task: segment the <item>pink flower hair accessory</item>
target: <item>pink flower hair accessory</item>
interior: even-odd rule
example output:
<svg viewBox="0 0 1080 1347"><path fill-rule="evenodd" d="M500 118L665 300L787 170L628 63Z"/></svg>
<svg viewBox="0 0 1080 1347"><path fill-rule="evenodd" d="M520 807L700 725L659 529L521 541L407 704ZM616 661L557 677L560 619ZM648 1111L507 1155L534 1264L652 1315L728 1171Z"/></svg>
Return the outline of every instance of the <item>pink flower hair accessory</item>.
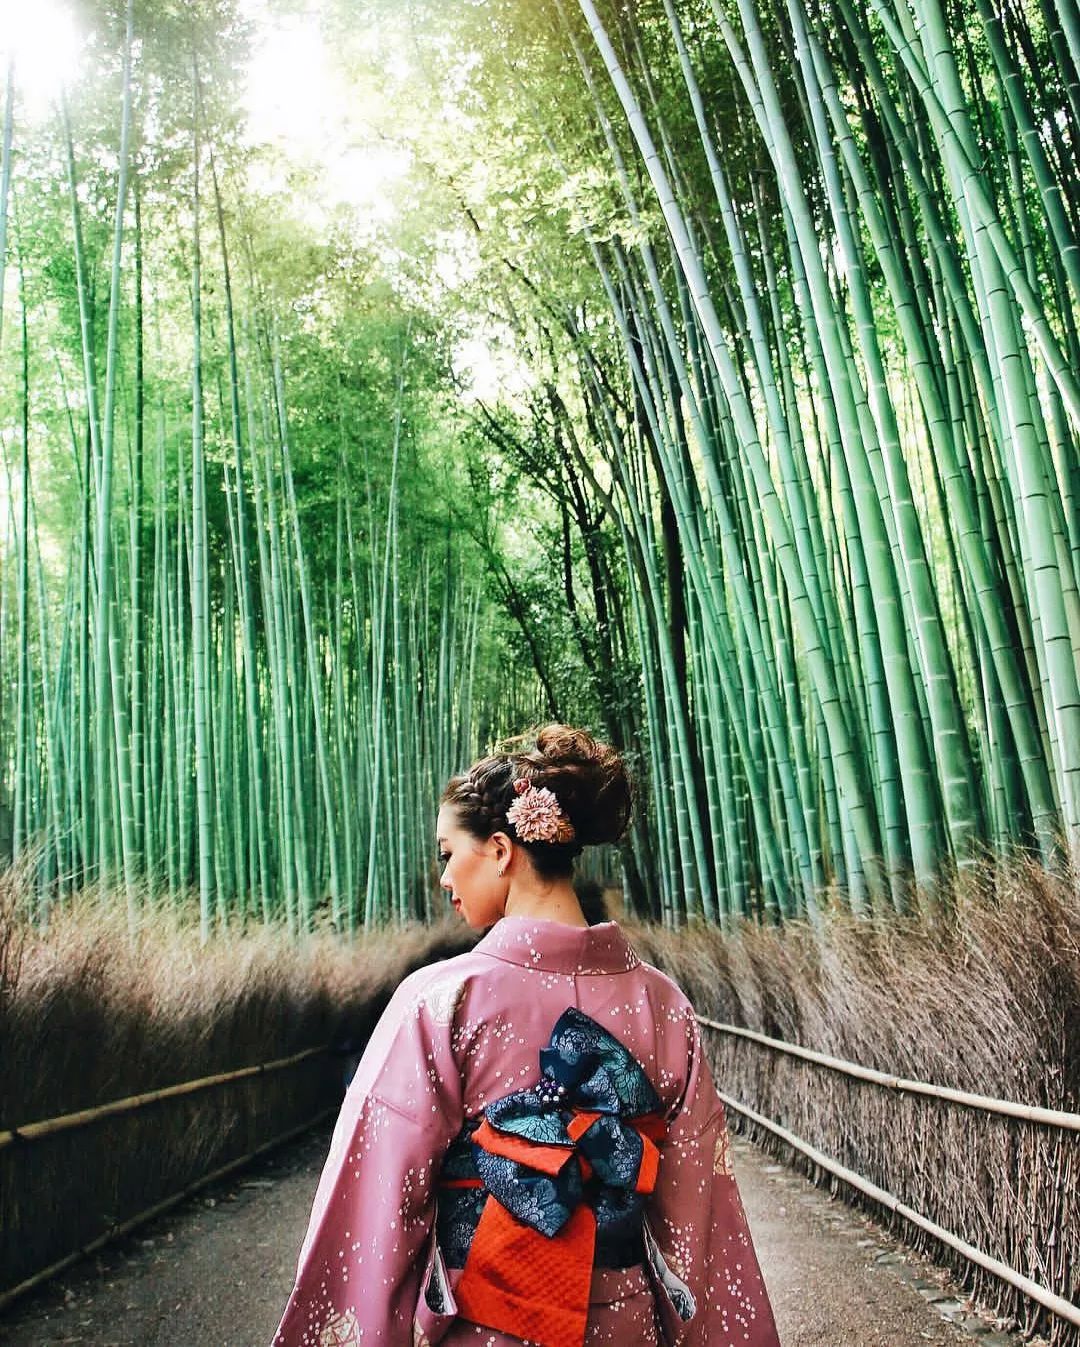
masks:
<svg viewBox="0 0 1080 1347"><path fill-rule="evenodd" d="M560 844L568 843L574 840L575 831L571 822L562 809L554 793L548 788L531 786L526 778L520 778L513 783L517 797L508 808L506 815L507 821L512 824L519 839L525 842L539 841Z"/></svg>

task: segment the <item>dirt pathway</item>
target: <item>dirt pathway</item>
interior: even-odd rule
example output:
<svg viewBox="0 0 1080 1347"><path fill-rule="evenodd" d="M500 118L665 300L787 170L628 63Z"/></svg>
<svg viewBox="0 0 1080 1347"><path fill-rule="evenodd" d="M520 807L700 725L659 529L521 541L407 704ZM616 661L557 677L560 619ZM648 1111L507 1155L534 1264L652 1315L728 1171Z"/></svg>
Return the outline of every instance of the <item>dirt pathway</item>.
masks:
<svg viewBox="0 0 1080 1347"><path fill-rule="evenodd" d="M966 1299L946 1272L925 1261L860 1212L820 1191L794 1171L780 1166L746 1142L736 1141L734 1148L736 1174L774 1308L783 1347L963 1347L1018 1347L1020 1340Z"/></svg>
<svg viewBox="0 0 1080 1347"><path fill-rule="evenodd" d="M292 1148L223 1183L100 1254L0 1320L0 1342L10 1347L267 1347L291 1285L296 1259L330 1132L324 1128ZM783 1347L976 1347L1010 1347L1019 1340L998 1331L951 1293L943 1275L908 1252L871 1222L770 1161L754 1148L737 1140L734 1150L736 1170L777 1316Z"/></svg>

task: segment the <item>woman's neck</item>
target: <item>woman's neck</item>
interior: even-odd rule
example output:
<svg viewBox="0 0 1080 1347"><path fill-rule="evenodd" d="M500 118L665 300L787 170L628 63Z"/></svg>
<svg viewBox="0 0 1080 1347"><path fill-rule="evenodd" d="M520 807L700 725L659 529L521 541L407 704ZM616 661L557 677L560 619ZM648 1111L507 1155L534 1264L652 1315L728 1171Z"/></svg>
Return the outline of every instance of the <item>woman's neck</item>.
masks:
<svg viewBox="0 0 1080 1347"><path fill-rule="evenodd" d="M569 881L558 881L546 886L515 879L511 884L504 910L504 915L545 919L585 929L589 924L584 915L572 885Z"/></svg>

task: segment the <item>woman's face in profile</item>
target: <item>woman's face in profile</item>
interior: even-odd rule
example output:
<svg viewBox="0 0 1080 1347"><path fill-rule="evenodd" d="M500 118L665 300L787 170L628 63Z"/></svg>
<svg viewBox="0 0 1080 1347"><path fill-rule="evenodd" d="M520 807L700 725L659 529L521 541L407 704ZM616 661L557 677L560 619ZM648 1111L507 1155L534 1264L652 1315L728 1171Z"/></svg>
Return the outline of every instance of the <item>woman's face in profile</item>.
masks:
<svg viewBox="0 0 1080 1347"><path fill-rule="evenodd" d="M454 908L472 929L483 930L494 924L504 913L508 889L507 880L498 874L498 857L493 842L479 840L460 826L457 811L452 805L443 805L439 812L436 826L441 868L440 885L449 893Z"/></svg>

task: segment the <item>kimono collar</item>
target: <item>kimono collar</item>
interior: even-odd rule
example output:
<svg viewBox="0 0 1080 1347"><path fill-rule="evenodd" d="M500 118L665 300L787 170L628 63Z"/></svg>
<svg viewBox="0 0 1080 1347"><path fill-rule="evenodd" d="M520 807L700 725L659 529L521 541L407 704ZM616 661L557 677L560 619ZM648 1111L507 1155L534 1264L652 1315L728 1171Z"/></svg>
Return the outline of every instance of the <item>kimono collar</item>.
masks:
<svg viewBox="0 0 1080 1347"><path fill-rule="evenodd" d="M500 919L475 947L476 951L516 965L545 971L572 974L611 974L627 972L637 967L640 962L617 923L609 920L583 929L548 919L510 915Z"/></svg>

